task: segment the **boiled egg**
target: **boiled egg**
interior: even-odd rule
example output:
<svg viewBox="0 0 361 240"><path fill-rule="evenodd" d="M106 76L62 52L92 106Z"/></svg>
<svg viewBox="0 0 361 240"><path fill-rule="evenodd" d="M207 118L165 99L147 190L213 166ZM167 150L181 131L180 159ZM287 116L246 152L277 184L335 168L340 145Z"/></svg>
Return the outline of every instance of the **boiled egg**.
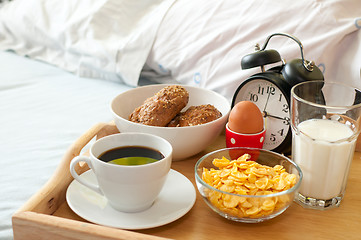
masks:
<svg viewBox="0 0 361 240"><path fill-rule="evenodd" d="M252 102L248 101L240 101L233 107L230 113L228 123L228 128L233 131L238 133L249 134L253 134L258 133L262 131L264 126L264 122L262 114L260 110L257 105Z"/></svg>

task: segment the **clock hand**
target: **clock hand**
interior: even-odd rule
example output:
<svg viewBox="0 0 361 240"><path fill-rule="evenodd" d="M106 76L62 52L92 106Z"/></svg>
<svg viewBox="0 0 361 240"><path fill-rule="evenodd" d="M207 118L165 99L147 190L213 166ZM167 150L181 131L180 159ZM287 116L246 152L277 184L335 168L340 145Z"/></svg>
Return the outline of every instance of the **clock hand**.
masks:
<svg viewBox="0 0 361 240"><path fill-rule="evenodd" d="M269 117L278 119L283 120L289 121L288 120L287 118L284 118L276 116L270 114L265 111L263 111L263 114L262 114L264 118Z"/></svg>
<svg viewBox="0 0 361 240"><path fill-rule="evenodd" d="M266 102L264 108L263 112L266 113L266 107L267 107L270 96L271 91L269 91Z"/></svg>

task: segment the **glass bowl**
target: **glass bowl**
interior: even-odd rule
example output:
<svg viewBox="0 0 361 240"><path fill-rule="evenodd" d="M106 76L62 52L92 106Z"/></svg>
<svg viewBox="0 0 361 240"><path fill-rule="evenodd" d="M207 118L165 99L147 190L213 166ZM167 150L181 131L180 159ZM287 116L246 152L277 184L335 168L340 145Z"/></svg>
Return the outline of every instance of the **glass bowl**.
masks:
<svg viewBox="0 0 361 240"><path fill-rule="evenodd" d="M284 212L291 204L299 187L303 177L302 172L298 165L285 156L265 149L245 148L228 148L217 150L207 154L198 160L195 166L195 177L198 190L209 207L217 213L227 219L239 222L254 223L260 222L274 218ZM213 164L214 162L218 167Z"/></svg>

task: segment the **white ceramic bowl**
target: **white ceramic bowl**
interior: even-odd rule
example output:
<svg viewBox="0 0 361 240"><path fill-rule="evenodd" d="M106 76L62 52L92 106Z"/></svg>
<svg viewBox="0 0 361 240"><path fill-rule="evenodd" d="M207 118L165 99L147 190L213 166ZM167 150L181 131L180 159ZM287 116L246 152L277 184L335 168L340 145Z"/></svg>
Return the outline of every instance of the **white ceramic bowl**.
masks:
<svg viewBox="0 0 361 240"><path fill-rule="evenodd" d="M183 85L189 93L189 100L188 105L183 109L186 109L190 106L195 106L205 104L211 104L217 108L222 113L222 117L208 123L196 126L182 127L164 127L150 126L132 122L128 120L129 115L133 112L135 108L143 104L146 99L154 95L160 90L170 84L155 84L132 89L122 93L115 97L111 103L111 109L116 126L120 132L141 132L154 134L164 138L170 142L173 148L173 160L181 160L196 154L204 150L207 146L211 144L224 128L227 121L230 110L230 103L225 97L213 91L202 88Z"/></svg>

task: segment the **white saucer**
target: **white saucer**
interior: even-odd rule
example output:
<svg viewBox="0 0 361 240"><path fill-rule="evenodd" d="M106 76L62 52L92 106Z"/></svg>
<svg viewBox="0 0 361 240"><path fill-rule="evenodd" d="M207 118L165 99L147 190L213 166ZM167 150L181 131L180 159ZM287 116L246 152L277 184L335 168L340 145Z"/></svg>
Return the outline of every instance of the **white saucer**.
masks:
<svg viewBox="0 0 361 240"><path fill-rule="evenodd" d="M67 190L66 197L69 207L79 216L91 222L102 225L107 226L125 229L144 229L156 227L164 225L174 221L185 215L194 205L196 198L196 193L192 183L185 176L178 172L171 169L165 184L154 204L148 209L142 212L134 213L126 213L117 211L110 207L106 198L91 190L74 180L69 186ZM96 183L96 179L92 169L80 175L90 182Z"/></svg>

